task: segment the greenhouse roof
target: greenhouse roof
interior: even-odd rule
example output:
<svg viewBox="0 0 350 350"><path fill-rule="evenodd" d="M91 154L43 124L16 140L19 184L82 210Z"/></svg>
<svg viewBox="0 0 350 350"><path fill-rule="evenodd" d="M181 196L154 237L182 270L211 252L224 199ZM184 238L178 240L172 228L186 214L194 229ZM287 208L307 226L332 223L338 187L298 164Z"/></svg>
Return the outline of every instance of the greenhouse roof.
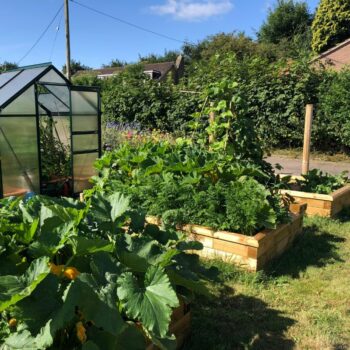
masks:
<svg viewBox="0 0 350 350"><path fill-rule="evenodd" d="M51 63L43 63L43 64L21 67L0 74L0 109L3 108L10 102L29 87L32 83L39 79L47 72L51 69L53 69L63 77L63 75L59 72L56 69Z"/></svg>

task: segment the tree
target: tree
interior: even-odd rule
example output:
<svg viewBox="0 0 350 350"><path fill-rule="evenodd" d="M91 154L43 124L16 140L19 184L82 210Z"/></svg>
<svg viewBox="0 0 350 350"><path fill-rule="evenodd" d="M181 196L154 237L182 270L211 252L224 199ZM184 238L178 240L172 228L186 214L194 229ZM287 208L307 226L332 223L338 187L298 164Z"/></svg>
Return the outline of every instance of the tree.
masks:
<svg viewBox="0 0 350 350"><path fill-rule="evenodd" d="M321 0L320 4L316 12L315 18L312 24L312 48L314 52L319 53L323 52L350 37L350 0Z"/></svg>
<svg viewBox="0 0 350 350"><path fill-rule="evenodd" d="M309 11L307 4L304 2L298 2L294 0L278 0L274 8L269 10L269 13L267 19L263 24L257 34L260 42L277 44L284 40L290 40L296 35L306 32L312 21L312 15Z"/></svg>
<svg viewBox="0 0 350 350"><path fill-rule="evenodd" d="M139 55L139 62L142 63L153 63L170 62L174 62L181 53L181 52L173 50L168 50L170 51L165 50L164 54L160 55L159 55L152 53L145 56L143 56Z"/></svg>
<svg viewBox="0 0 350 350"><path fill-rule="evenodd" d="M103 68L118 67L123 67L128 64L127 63L127 62L119 60L120 59L113 59L107 64L103 64L102 66Z"/></svg>
<svg viewBox="0 0 350 350"><path fill-rule="evenodd" d="M0 63L0 73L9 70L18 68L18 65L15 63L10 62L6 61L2 62L4 63Z"/></svg>
<svg viewBox="0 0 350 350"><path fill-rule="evenodd" d="M70 63L71 63L71 74L73 75L77 72L83 70L91 70L91 68L83 64L79 61L72 59ZM64 74L66 74L66 66L65 64L62 68L63 75Z"/></svg>
<svg viewBox="0 0 350 350"><path fill-rule="evenodd" d="M189 62L193 62L203 60L205 61L216 55L220 55L235 54L238 59L243 59L254 56L261 56L272 60L276 58L276 51L274 45L257 43L247 36L242 32L234 32L230 33L220 33L209 36L195 45L191 44L185 44L183 47L184 56Z"/></svg>

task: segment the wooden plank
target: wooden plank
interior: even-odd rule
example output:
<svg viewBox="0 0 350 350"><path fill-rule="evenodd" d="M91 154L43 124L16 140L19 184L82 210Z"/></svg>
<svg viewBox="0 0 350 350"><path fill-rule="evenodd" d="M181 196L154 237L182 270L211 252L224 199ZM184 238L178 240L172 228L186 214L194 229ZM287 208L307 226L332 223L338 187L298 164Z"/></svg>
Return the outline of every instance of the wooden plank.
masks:
<svg viewBox="0 0 350 350"><path fill-rule="evenodd" d="M350 196L350 186L348 185L345 186L335 191L331 194L334 200L335 200L339 197L346 196Z"/></svg>
<svg viewBox="0 0 350 350"><path fill-rule="evenodd" d="M331 215L331 210L329 209L318 208L310 207L308 205L307 212L306 210L307 215L317 215L325 217L330 217Z"/></svg>
<svg viewBox="0 0 350 350"><path fill-rule="evenodd" d="M219 239L213 239L213 249L225 252L239 255L243 257L248 257L248 246L231 242L224 241Z"/></svg>
<svg viewBox="0 0 350 350"><path fill-rule="evenodd" d="M330 195L319 194L306 192L299 191L285 190L281 190L280 193L283 194L288 194L293 197L300 198L317 199L324 200L333 201L333 197Z"/></svg>

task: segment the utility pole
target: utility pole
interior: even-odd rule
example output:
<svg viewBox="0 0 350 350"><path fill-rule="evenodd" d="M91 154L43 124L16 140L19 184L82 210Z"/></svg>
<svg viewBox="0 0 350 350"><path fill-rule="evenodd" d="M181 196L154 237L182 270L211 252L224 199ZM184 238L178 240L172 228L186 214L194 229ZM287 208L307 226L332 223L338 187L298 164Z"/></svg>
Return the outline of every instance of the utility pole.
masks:
<svg viewBox="0 0 350 350"><path fill-rule="evenodd" d="M69 0L64 0L65 12L65 18L66 38L66 76L69 81L71 77L71 64L70 45L70 37L69 18Z"/></svg>

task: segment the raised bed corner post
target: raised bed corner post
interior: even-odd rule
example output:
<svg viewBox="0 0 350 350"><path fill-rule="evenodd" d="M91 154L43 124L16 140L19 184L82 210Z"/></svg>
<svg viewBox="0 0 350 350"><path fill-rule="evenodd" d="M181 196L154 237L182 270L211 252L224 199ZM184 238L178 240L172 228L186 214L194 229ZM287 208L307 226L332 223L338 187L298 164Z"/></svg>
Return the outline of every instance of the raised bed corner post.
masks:
<svg viewBox="0 0 350 350"><path fill-rule="evenodd" d="M311 133L313 114L313 104L307 104L306 107L305 122L304 137L303 154L302 165L302 169L301 174L304 175L308 173L309 171L310 153Z"/></svg>

